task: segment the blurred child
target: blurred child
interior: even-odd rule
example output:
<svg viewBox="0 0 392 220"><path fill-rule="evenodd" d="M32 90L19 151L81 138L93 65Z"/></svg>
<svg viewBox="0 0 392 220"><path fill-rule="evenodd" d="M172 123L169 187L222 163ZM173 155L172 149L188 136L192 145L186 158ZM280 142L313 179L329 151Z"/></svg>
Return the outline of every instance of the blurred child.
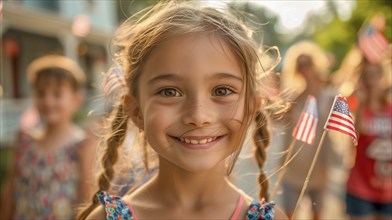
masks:
<svg viewBox="0 0 392 220"><path fill-rule="evenodd" d="M42 120L42 126L32 128L27 130L23 129L18 133L14 155L14 160L9 173L9 177L2 192L2 219L70 219L74 217L74 209L76 204L84 201L92 184L86 180L91 175L93 162L95 158L93 149L86 138L84 131L73 123L73 116L83 102L83 97L81 93L81 89L85 81L85 75L78 65L68 58L57 55L48 55L37 59L31 63L28 69L28 79L32 89L33 100Z"/></svg>
<svg viewBox="0 0 392 220"><path fill-rule="evenodd" d="M354 95L359 101L359 108L356 114L356 130L359 134L358 145L356 148L356 156L354 165L350 172L347 184L347 194L346 198L347 208L347 213L354 219L392 219L392 147L392 104L388 99L390 92L383 74L383 70L380 64L373 64L364 59L360 65L358 87Z"/></svg>
<svg viewBox="0 0 392 220"><path fill-rule="evenodd" d="M283 73L283 78L284 90L291 93L292 106L286 118L288 129L284 139L285 143L284 146L289 146L293 139L292 134L295 125L298 121L308 96L311 95L317 98L318 114L319 125L317 127L314 147L304 147L294 159L289 163L284 177L282 183L283 192L282 194L284 207L287 215L291 218L307 174L314 156L324 127L319 123L325 121L328 116L330 107L332 105L334 94L326 86L329 63L328 58L319 46L312 42L306 41L302 41L290 47L287 52L284 62ZM327 137L324 146L321 150L318 160L315 164L314 171L318 175L312 175L307 188L305 195L310 198L312 206L312 219L320 219L320 215L324 205L323 201L326 191L328 172L328 161L331 149L328 145L329 141ZM304 143L297 141L295 145L294 152Z"/></svg>
<svg viewBox="0 0 392 220"><path fill-rule="evenodd" d="M106 140L106 147L101 161L103 170L99 178L99 188L90 205L80 214L79 219L258 219L285 219L284 215L279 211L275 212L274 204L267 202L268 183L262 169L265 161L265 149L270 141L267 126L267 117L263 111L265 106L261 106L261 97L266 99L262 77L265 73L259 65L260 52L251 37L251 31L227 12L211 8L206 8L187 2L170 2L159 4L149 11L140 13L141 18L130 19L120 28L118 43L122 50L118 53L118 60L124 70L127 86L126 94L113 111L111 129ZM152 157L149 151L153 150L158 160L159 170L149 181L122 198L108 194L116 174L121 175L115 165L122 154L117 153L129 129L136 127L142 137L142 151L139 157L143 159L147 171ZM257 161L260 168L259 183L261 187L260 201L254 201L228 181L227 176L231 171L253 121L258 126L254 133ZM129 118L133 121L133 125L127 123Z"/></svg>

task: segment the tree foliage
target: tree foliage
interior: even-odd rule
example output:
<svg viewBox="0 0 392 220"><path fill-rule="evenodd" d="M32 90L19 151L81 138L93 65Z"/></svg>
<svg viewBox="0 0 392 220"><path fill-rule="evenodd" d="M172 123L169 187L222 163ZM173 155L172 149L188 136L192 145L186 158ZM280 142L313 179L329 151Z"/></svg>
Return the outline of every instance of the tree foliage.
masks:
<svg viewBox="0 0 392 220"><path fill-rule="evenodd" d="M318 44L326 50L331 52L336 56L337 64L341 62L345 55L357 41L358 33L363 25L371 19L371 17L378 13L384 14L386 23L384 33L390 41L392 37L391 32L391 23L392 19L390 1L388 0L360 0L356 2L356 7L352 12L350 19L343 21L337 16L336 9L337 5L332 1L329 6L330 13L335 16L330 23L318 27L312 37Z"/></svg>
<svg viewBox="0 0 392 220"><path fill-rule="evenodd" d="M250 2L234 2L229 5L231 10L246 22L250 27L254 29L254 34L253 38L260 44L268 46L276 46L282 44L282 36L277 33L274 28L278 18L277 14L276 14L260 5L261 4L257 4Z"/></svg>
<svg viewBox="0 0 392 220"><path fill-rule="evenodd" d="M118 21L121 22L125 20L129 17L145 8L153 5L159 2L159 0L116 0L117 12Z"/></svg>

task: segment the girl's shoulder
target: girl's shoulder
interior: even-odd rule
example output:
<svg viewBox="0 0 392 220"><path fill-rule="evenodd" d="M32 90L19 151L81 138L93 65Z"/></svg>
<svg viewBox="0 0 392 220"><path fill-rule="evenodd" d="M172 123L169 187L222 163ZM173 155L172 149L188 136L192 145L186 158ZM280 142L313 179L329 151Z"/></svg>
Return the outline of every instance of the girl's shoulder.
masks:
<svg viewBox="0 0 392 220"><path fill-rule="evenodd" d="M79 127L75 126L72 130L67 136L57 143L55 142L50 145L42 145L45 141L45 134L43 128L35 128L27 130L21 130L17 131L15 142L15 156L19 155L20 158L23 158L28 155L32 155L35 157L44 157L50 155L56 155L62 158L70 157L73 158L79 158L79 152L84 148L87 137L85 131Z"/></svg>
<svg viewBox="0 0 392 220"><path fill-rule="evenodd" d="M40 135L40 131L36 129L31 130L27 130L21 129L22 130L18 130L16 134L16 138L14 140L15 152L18 154L25 154L23 153L31 149L32 147L31 146L35 144L37 141Z"/></svg>
<svg viewBox="0 0 392 220"><path fill-rule="evenodd" d="M21 129L17 131L17 141L27 140L32 141L36 141L42 136L43 132L44 131L40 128L33 128L31 129Z"/></svg>
<svg viewBox="0 0 392 220"><path fill-rule="evenodd" d="M21 129L17 131L16 140L17 142L26 141L39 142L44 136L44 129L41 127L34 127L36 128L27 129ZM80 143L84 141L87 137L85 130L80 127L76 125L74 125L69 133L67 138L70 143Z"/></svg>
<svg viewBox="0 0 392 220"><path fill-rule="evenodd" d="M87 136L86 131L77 125L74 125L71 133L72 142L76 143L80 143L86 140Z"/></svg>
<svg viewBox="0 0 392 220"><path fill-rule="evenodd" d="M100 202L103 206L104 210L96 211L98 212L93 216L97 217L102 216L103 212L104 211L107 219L119 219L135 220L132 209L121 197L113 196L103 191L102 191L97 194L97 196ZM271 202L260 201L252 201L248 209L245 218L247 220L272 220L275 216L280 218L275 219L284 219L284 215L280 210L275 214L275 203Z"/></svg>

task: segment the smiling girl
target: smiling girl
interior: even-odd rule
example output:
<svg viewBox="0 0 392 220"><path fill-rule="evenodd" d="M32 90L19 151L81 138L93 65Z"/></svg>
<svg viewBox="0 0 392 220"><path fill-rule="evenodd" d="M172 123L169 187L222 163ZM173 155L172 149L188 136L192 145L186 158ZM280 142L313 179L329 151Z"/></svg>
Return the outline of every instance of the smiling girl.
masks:
<svg viewBox="0 0 392 220"><path fill-rule="evenodd" d="M265 150L269 142L266 120L262 98L266 99L262 84L266 78L259 61L259 49L252 39L250 30L235 18L222 11L210 8L202 8L189 4L166 3L158 5L136 20L132 19L124 23L120 30L117 41L121 49L118 55L118 60L124 70L128 91L119 103L111 121L111 131L106 140L106 147L101 161L103 170L99 178L99 189L91 205L80 214L79 219L249 219L282 219L286 217L280 212L274 209L274 203L267 202L268 183L262 170L265 159ZM110 195L111 182L115 177L115 164L120 156L117 150L123 142L128 127L138 126L140 134L145 138L144 156L147 172L149 160L155 156L149 153L150 146L158 160L159 170L154 177L122 198ZM255 120L257 129L253 132L256 148L255 154L261 171L259 180L261 188L260 201L254 201L226 179L232 169L251 126Z"/></svg>

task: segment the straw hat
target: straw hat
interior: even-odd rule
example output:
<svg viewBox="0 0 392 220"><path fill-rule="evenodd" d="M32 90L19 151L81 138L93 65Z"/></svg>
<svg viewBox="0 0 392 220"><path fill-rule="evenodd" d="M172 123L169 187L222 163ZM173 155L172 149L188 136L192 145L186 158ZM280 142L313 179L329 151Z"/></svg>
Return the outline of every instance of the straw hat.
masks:
<svg viewBox="0 0 392 220"><path fill-rule="evenodd" d="M27 72L28 80L30 84L34 84L36 80L38 72L39 72L45 69L54 68L60 68L65 70L69 72L76 80L79 85L83 85L85 83L86 79L85 75L83 71L77 63L70 59L64 56L58 55L46 55L39 58L38 58L31 63L27 69Z"/></svg>
<svg viewBox="0 0 392 220"><path fill-rule="evenodd" d="M282 89L285 91L290 91L294 98L301 94L306 88L306 82L304 78L297 70L297 58L301 55L307 55L311 57L314 65L317 71L319 78L326 81L328 77L329 72L328 71L330 64L329 60L326 54L319 46L312 42L308 41L301 41L291 46L287 51L285 55L283 63L282 76Z"/></svg>

